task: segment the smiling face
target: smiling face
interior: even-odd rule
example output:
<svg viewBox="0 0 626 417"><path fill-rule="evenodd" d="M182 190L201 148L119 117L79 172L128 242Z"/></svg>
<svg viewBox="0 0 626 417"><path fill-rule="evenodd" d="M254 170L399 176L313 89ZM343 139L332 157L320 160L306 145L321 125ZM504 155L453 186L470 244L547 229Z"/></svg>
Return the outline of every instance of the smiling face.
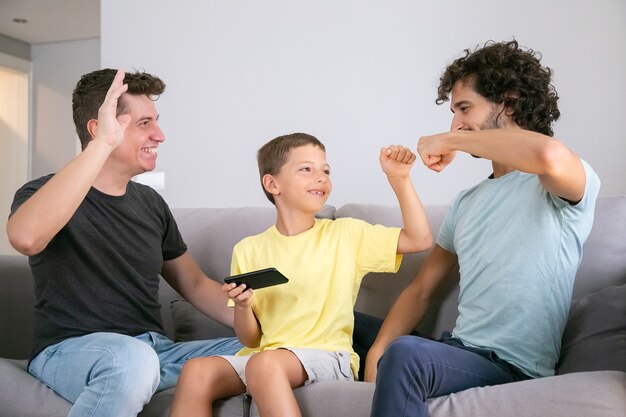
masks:
<svg viewBox="0 0 626 417"><path fill-rule="evenodd" d="M459 80L454 85L451 92L451 110L454 114L450 129L451 131L458 130L480 130L513 127L516 126L511 117L504 109L504 105L492 102L475 91L472 80Z"/></svg>
<svg viewBox="0 0 626 417"><path fill-rule="evenodd" d="M110 159L115 162L121 172L124 172L132 176L156 169L157 148L165 139L163 133L158 125L158 115L154 102L148 97L144 95L136 95L124 94L125 109L124 114L131 115L131 120L125 132L124 141L112 152Z"/></svg>
<svg viewBox="0 0 626 417"><path fill-rule="evenodd" d="M314 214L321 210L328 198L332 189L332 183L330 179L330 167L326 160L326 152L317 146L309 144L291 149L288 155L287 160L276 175L265 174L264 179L264 185L267 191L273 194L276 204L285 208Z"/></svg>

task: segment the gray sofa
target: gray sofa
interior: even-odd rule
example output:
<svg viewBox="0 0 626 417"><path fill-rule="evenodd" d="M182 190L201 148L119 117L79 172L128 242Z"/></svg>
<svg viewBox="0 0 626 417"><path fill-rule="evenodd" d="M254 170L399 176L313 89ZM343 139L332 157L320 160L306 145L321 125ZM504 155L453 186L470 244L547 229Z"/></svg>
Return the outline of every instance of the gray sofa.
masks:
<svg viewBox="0 0 626 417"><path fill-rule="evenodd" d="M576 279L570 316L563 338L562 354L557 369L557 376L497 386L472 389L431 400L430 407L432 417L502 416L625 417L626 410L626 197L611 197L598 200L594 226L585 248L584 258ZM59 417L67 414L71 405L25 371L30 348L33 316L33 283L26 257L19 256L0 256L0 417ZM193 256L210 277L221 279L228 274L232 246L242 238L262 231L274 221L273 207L223 209L216 208L174 209L180 228ZM304 415L311 417L367 417L375 385L368 383L325 382L297 389L296 395ZM232 334L232 330L216 323L199 313L163 282L160 295L166 331L174 339L187 340ZM363 282L356 309L380 317L385 315L399 293L415 275L425 255L418 254L405 257L398 274L370 274ZM419 329L423 333L438 336L443 329L452 329L456 316L457 289L455 285L440 290L438 299ZM337 209L329 207L320 215L331 218L354 217L391 226L401 224L398 207L351 204ZM155 395L140 416L167 416L174 389ZM235 397L216 404L215 416L242 416L242 397ZM433 231L438 231L446 206L428 206L427 210ZM259 415L253 403L252 415Z"/></svg>

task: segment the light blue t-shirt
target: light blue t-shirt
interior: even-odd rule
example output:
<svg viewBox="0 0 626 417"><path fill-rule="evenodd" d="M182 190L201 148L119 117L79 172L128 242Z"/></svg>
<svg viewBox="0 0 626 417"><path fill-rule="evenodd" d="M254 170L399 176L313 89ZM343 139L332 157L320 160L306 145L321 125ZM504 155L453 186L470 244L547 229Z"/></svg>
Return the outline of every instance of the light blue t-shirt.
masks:
<svg viewBox="0 0 626 417"><path fill-rule="evenodd" d="M501 358L516 366L532 377L553 376L560 349L562 333L567 319L575 275L582 258L583 244L591 230L600 181L593 169L583 161L586 177L586 185L583 199L575 205L548 193L541 184L537 175L514 171L496 179L488 179L471 188L460 193L452 203L442 225L437 242L444 250L457 254L460 271L459 315L452 334L468 346L493 350Z"/></svg>

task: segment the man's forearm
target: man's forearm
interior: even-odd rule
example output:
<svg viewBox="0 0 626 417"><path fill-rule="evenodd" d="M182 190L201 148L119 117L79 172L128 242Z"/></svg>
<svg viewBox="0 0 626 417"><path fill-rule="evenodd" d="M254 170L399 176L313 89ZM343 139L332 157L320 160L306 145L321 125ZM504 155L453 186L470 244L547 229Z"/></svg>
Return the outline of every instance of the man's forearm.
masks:
<svg viewBox="0 0 626 417"><path fill-rule="evenodd" d="M410 334L417 326L420 323L426 312L429 304L427 299L417 299L415 292L407 288L399 297L387 315L376 339L373 345L378 349L383 350L396 338L403 335Z"/></svg>
<svg viewBox="0 0 626 417"><path fill-rule="evenodd" d="M424 262L418 274L400 295L387 315L375 344L381 344L384 348L394 338L398 336L411 333L421 321L428 310L431 300L437 289L447 278L453 267L457 265L457 259L455 255L443 249L439 245L435 245Z"/></svg>
<svg viewBox="0 0 626 417"><path fill-rule="evenodd" d="M547 175L558 169L558 165L561 161L560 154L568 149L557 140L536 132L517 128L509 128L507 129L494 129L475 131L458 131L450 132L447 142L450 149L464 152L487 159L523 172L541 175Z"/></svg>
<svg viewBox="0 0 626 417"><path fill-rule="evenodd" d="M85 197L111 152L112 148L108 144L92 142L82 153L72 160L16 210L7 223L7 232L10 241L14 248L25 255L34 255L44 249L49 242L70 219Z"/></svg>
<svg viewBox="0 0 626 417"><path fill-rule="evenodd" d="M505 167L502 173L497 172L497 166L493 165L495 175L506 173L507 169L514 169L519 171L538 175L543 187L552 194L574 202L578 201L583 197L586 181L586 176L584 168L579 158L563 144L556 140L536 132L516 128L473 131L458 131L450 133L449 146L455 149L488 159L501 167Z"/></svg>

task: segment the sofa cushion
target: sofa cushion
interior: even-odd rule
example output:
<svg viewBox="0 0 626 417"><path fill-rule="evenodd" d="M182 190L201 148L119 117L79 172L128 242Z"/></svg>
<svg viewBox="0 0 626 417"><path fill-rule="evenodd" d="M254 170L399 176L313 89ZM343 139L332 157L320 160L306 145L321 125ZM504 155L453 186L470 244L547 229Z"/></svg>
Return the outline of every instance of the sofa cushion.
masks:
<svg viewBox="0 0 626 417"><path fill-rule="evenodd" d="M562 374L581 371L610 370L617 370L626 372L626 284L619 286L611 286L592 294L585 296L578 300L573 301L568 321L563 335L560 361L557 368L557 373Z"/></svg>
<svg viewBox="0 0 626 417"><path fill-rule="evenodd" d="M206 316L184 299L179 299L171 301L171 309L174 331L174 341L179 342L210 339L220 337L230 337L235 335L233 329Z"/></svg>
<svg viewBox="0 0 626 417"><path fill-rule="evenodd" d="M58 395L44 384L27 372L27 360L13 360L0 358L0 416L38 417L44 415L48 417L66 417L70 409L71 404Z"/></svg>
<svg viewBox="0 0 626 417"><path fill-rule="evenodd" d="M171 388L160 392L154 395L148 404L145 405L138 417L168 417L170 414L170 409L176 388ZM240 417L244 414L242 412L243 406L243 396L240 395L215 402L213 408L213 417ZM251 414L251 417L258 417L258 414Z"/></svg>
<svg viewBox="0 0 626 417"><path fill-rule="evenodd" d="M626 222L624 218L626 211L626 196L615 196L613 197L604 197L597 200L593 226L589 236L584 245L584 254L574 282L573 293L573 299L580 299L586 295L591 294L613 285L622 285L626 283L626 241Z"/></svg>
<svg viewBox="0 0 626 417"><path fill-rule="evenodd" d="M626 415L626 381L625 374L617 371L600 371L579 373L534 379L499 385L474 388L429 400L429 417L505 416L528 417L614 417Z"/></svg>

